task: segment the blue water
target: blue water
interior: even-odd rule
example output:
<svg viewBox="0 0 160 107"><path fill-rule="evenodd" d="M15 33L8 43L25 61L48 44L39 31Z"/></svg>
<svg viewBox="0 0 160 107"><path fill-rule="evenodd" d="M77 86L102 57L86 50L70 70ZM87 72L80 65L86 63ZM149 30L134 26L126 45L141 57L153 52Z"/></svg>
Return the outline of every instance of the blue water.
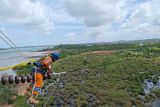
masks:
<svg viewBox="0 0 160 107"><path fill-rule="evenodd" d="M0 50L0 67L11 66L19 63L25 60L25 58L21 56L18 52L15 51L15 49L8 49L6 50ZM47 46L45 47L40 47L26 48L19 48L21 51L25 53L26 52L37 51L42 49L49 48ZM4 74L8 74L15 75L16 73L12 71L14 70L9 69L11 70L0 71L0 76Z"/></svg>
<svg viewBox="0 0 160 107"><path fill-rule="evenodd" d="M18 53L15 49L8 49L6 50L0 50L0 67L9 66L19 63L20 61L24 61L26 59ZM34 47L32 48L19 48L22 52L26 52L35 51L47 48L48 47Z"/></svg>
<svg viewBox="0 0 160 107"><path fill-rule="evenodd" d="M15 49L9 49L5 50L0 50L0 58L7 57L14 56L18 54L19 54ZM34 47L32 48L19 48L22 52L26 52L35 51L47 48L49 47ZM19 56L20 56L21 55L19 55Z"/></svg>

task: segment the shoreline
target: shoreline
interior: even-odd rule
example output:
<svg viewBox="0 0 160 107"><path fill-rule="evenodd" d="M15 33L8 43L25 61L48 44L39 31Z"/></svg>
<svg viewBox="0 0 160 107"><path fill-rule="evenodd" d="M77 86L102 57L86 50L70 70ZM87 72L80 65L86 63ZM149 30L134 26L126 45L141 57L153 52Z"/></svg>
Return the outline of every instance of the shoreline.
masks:
<svg viewBox="0 0 160 107"><path fill-rule="evenodd" d="M2 67L0 66L0 77L3 75L10 74L8 75L12 74L10 75L16 75L16 73L13 69L13 68L21 66L23 66L27 65L27 63L25 59L18 56L13 56L13 57L8 59L7 57L6 60L0 61L0 63L2 66ZM36 51L24 52L24 54L31 60L28 62L33 62L37 60L42 57L47 56L51 53L56 51L38 51L40 50ZM5 62L7 62L6 66L3 66Z"/></svg>

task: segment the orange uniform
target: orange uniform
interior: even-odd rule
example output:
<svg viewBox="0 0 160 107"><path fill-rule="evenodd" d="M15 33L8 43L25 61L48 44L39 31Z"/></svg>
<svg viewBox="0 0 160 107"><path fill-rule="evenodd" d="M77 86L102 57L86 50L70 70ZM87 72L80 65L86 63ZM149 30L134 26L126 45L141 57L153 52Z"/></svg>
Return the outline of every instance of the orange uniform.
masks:
<svg viewBox="0 0 160 107"><path fill-rule="evenodd" d="M52 58L49 56L47 57L46 58L41 61L43 62L41 62L44 67L49 71L47 72L51 72L51 70Z"/></svg>
<svg viewBox="0 0 160 107"><path fill-rule="evenodd" d="M43 74L41 73L36 73L35 78L36 78L35 85L35 89L33 90L33 94L36 95L40 92L43 85Z"/></svg>
<svg viewBox="0 0 160 107"><path fill-rule="evenodd" d="M43 74L40 72L36 72L35 79L36 77L35 81L36 79L35 83L35 87L33 91L33 94L36 95L39 93L43 85ZM52 59L49 55L48 57L44 58L41 62L44 68L47 69L48 72L51 72L51 69Z"/></svg>

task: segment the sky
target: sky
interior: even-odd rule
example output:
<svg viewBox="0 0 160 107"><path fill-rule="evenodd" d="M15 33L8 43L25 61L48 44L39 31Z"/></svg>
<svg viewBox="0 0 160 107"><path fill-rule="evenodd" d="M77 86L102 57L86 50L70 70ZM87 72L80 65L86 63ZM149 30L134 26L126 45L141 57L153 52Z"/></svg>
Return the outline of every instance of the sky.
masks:
<svg viewBox="0 0 160 107"><path fill-rule="evenodd" d="M46 45L69 44L85 43L98 42L107 42L123 40L134 40L143 39L160 38L160 0L1 0L0 5L0 30L4 32L17 46L31 46ZM0 39L0 48L9 47L6 43Z"/></svg>

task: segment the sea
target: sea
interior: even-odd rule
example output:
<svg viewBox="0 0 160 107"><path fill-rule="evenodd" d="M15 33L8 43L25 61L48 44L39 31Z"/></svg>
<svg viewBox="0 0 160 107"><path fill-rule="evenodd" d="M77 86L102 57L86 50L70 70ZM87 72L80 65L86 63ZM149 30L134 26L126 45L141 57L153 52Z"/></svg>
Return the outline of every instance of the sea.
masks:
<svg viewBox="0 0 160 107"><path fill-rule="evenodd" d="M3 49L5 50L0 50L0 67L11 66L15 65L23 61L25 61L25 58L20 55L15 49ZM40 47L25 47L19 48L25 55L25 52L31 52L40 50L45 49L50 47L47 46L44 46ZM14 75L16 75L16 72L14 70L10 69L8 70L0 71L0 77L5 74Z"/></svg>

